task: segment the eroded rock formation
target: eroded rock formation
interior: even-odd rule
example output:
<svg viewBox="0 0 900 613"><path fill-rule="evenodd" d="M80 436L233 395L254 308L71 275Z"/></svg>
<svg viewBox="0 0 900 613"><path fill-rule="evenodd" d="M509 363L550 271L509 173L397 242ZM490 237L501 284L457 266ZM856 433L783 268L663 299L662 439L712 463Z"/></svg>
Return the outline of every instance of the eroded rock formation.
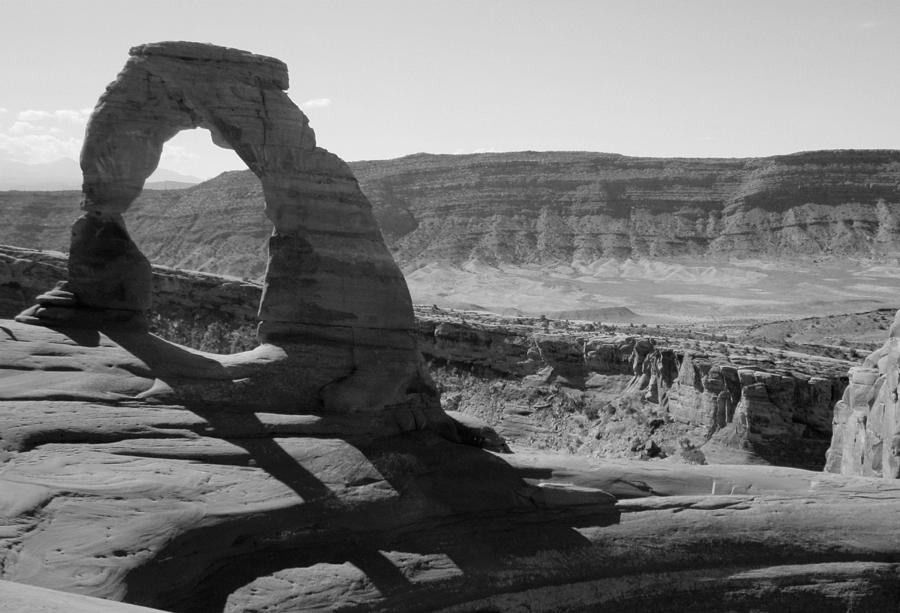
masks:
<svg viewBox="0 0 900 613"><path fill-rule="evenodd" d="M900 390L900 311L889 331L889 337L882 347L870 354L861 365L849 370L850 382L841 400L834 407L833 435L824 470L847 475L880 476L892 480L900 479L900 402L897 397Z"/></svg>
<svg viewBox="0 0 900 613"><path fill-rule="evenodd" d="M703 449L709 460L727 463L761 462L821 470L829 440L832 408L847 383L842 371L848 362L796 354L779 356L779 351L709 342L698 348L682 339L593 332L579 330L543 332L535 325L514 324L511 319L449 312L432 312L418 308L420 345L443 392L447 407L476 413L495 427L510 442L591 455L619 455L641 450L651 442L673 451L682 438Z"/></svg>
<svg viewBox="0 0 900 613"><path fill-rule="evenodd" d="M369 205L346 163L318 146L304 114L287 98L288 72L281 61L241 51L193 43L160 43L134 47L125 68L102 96L91 116L81 157L84 178L81 216L73 225L66 283L38 297L37 305L18 316L19 322L72 327L115 328L115 340L137 352L153 372L146 395L203 404L209 401L300 411L352 412L403 411L396 421L406 428L446 422L416 350L411 302L405 281L384 244ZM234 356L190 355L142 335L152 295L151 265L126 232L124 216L158 163L163 144L178 131L198 127L209 129L215 143L234 150L259 179L265 201L265 214L273 225L263 293L259 306L259 338L263 345L252 351Z"/></svg>

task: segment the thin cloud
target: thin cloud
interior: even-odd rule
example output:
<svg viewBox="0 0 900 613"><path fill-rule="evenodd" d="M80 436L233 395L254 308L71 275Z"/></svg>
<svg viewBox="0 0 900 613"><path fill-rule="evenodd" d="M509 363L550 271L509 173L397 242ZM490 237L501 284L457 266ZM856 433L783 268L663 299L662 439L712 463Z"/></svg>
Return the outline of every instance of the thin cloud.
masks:
<svg viewBox="0 0 900 613"><path fill-rule="evenodd" d="M465 154L493 153L499 152L496 148L492 146L487 147L469 148L458 148L452 153L458 155Z"/></svg>
<svg viewBox="0 0 900 613"><path fill-rule="evenodd" d="M53 121L60 122L65 122L82 125L86 123L91 111L90 109L60 109L52 111L36 110L30 109L22 111L17 114L17 120L23 122L37 124Z"/></svg>
<svg viewBox="0 0 900 613"><path fill-rule="evenodd" d="M0 114L4 114L8 112L8 109L4 108L5 107L0 107Z"/></svg>
<svg viewBox="0 0 900 613"><path fill-rule="evenodd" d="M187 163L200 159L199 155L193 152L189 151L184 147L177 145L167 144L163 150L161 156L160 165L179 167Z"/></svg>
<svg viewBox="0 0 900 613"><path fill-rule="evenodd" d="M329 98L315 98L306 101L300 104L301 109L306 110L306 109L321 108L327 107L332 104L332 100Z"/></svg>
<svg viewBox="0 0 900 613"><path fill-rule="evenodd" d="M53 113L47 111L35 110L26 110L24 111L20 111L17 115L17 120L23 122L38 122L47 120L53 118Z"/></svg>
<svg viewBox="0 0 900 613"><path fill-rule="evenodd" d="M60 134L64 131L57 126L49 125L43 125L22 121L17 121L12 124L8 130L8 133L13 135L34 134Z"/></svg>
<svg viewBox="0 0 900 613"><path fill-rule="evenodd" d="M65 109L49 110L28 109L15 113L15 121L4 130L0 131L0 157L24 163L41 163L50 162L63 158L77 158L82 145L83 131L92 109Z"/></svg>
<svg viewBox="0 0 900 613"><path fill-rule="evenodd" d="M54 111L54 116L58 119L80 124L86 122L90 114L90 109L80 109L78 110L65 109Z"/></svg>
<svg viewBox="0 0 900 613"><path fill-rule="evenodd" d="M32 164L50 162L63 158L77 158L82 144L81 138L71 137L63 137L52 134L30 134L12 135L0 132L0 157L20 162Z"/></svg>

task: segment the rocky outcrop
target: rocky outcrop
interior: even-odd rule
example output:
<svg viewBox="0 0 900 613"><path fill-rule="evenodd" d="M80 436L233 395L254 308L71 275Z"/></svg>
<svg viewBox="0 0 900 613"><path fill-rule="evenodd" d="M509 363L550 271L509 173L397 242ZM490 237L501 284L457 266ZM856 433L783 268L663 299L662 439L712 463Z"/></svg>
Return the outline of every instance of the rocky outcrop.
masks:
<svg viewBox="0 0 900 613"><path fill-rule="evenodd" d="M730 463L759 462L821 470L831 431L832 408L846 386L846 361L716 342L702 343L579 329L544 331L540 320L526 318L512 319L418 308L420 346L442 391L447 408L476 414L492 424L509 442L588 455L636 455L656 446L671 456L685 439L691 448L700 448L707 460Z"/></svg>
<svg viewBox="0 0 900 613"><path fill-rule="evenodd" d="M115 330L116 342L139 353L155 372L145 393L156 398L202 404L229 402L281 410L373 413L388 407L416 414L415 425L447 424L414 345L412 303L403 277L384 244L369 205L346 163L318 146L304 114L286 97L287 70L281 61L236 50L194 43L160 43L134 47L124 69L101 97L88 124L81 160L84 177L81 217L73 223L66 282L36 298L38 304L16 317L22 323ZM258 314L260 347L247 352L223 357L190 355L145 336L152 293L152 266L127 233L123 217L158 164L163 144L180 130L198 127L209 129L216 144L233 149L261 181L266 215L274 226Z"/></svg>
<svg viewBox="0 0 900 613"><path fill-rule="evenodd" d="M900 386L900 314L899 311L889 332L889 337L882 347L870 354L861 365L849 370L849 385L834 409L832 442L827 455L825 471L848 475L879 476L891 480L900 479L900 402L897 397Z"/></svg>
<svg viewBox="0 0 900 613"><path fill-rule="evenodd" d="M102 334L92 342L45 328L0 321L0 366L30 369L34 384L101 378L110 395L101 403L71 393L39 401L0 399L0 577L5 580L180 612L322 611L342 608L379 611L566 610L732 610L737 606L805 611L884 610L898 587L896 530L900 530L900 492L885 483L791 469L754 466L694 466L661 462L590 462L584 458L527 452L499 456L422 432L372 440L355 421L263 412L188 410L181 406L115 401L129 390L118 386L143 368L138 360L111 369L121 351ZM69 598L63 611L76 611L85 599ZM0 597L23 592L0 585Z"/></svg>
<svg viewBox="0 0 900 613"><path fill-rule="evenodd" d="M487 263L535 264L589 262L602 258L737 257L896 256L900 227L900 151L814 151L766 158L728 159L634 158L620 155L582 152L528 152L461 155L417 155L391 160L350 163L371 203L386 241L401 266L412 269L426 263L464 263L474 258ZM263 245L272 225L260 214L264 190L252 173L229 173L185 191L144 193L129 212L129 224L147 256L156 263L260 279L264 272ZM48 227L28 210L58 210L76 194L0 193L0 243L47 249L66 249L67 227Z"/></svg>
<svg viewBox="0 0 900 613"><path fill-rule="evenodd" d="M668 394L668 406L672 418L683 423L705 427L709 448L720 446L746 451L777 465L788 465L814 469L821 467L830 434L831 408L846 386L846 380L832 371L818 372L814 363L798 369L797 364L756 364L739 358L733 361L705 357L698 359L687 355L684 359L676 381Z"/></svg>
<svg viewBox="0 0 900 613"><path fill-rule="evenodd" d="M257 312L262 290L261 285L243 280L159 266L153 266L152 304L147 316L153 333L183 345L215 353L236 353L257 347L256 329L258 324ZM34 302L34 298L50 287L67 280L67 259L64 254L0 246L0 318L11 318Z"/></svg>

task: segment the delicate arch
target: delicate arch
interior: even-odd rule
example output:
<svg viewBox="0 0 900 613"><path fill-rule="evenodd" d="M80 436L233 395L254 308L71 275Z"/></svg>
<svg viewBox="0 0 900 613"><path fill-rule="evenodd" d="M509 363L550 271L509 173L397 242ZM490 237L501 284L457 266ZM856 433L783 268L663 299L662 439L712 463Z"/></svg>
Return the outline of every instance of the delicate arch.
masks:
<svg viewBox="0 0 900 613"><path fill-rule="evenodd" d="M267 215L274 225L264 293L260 308L262 338L310 333L309 326L346 326L374 329L412 330L411 302L403 277L384 245L371 209L348 166L341 159L318 147L307 118L283 91L288 85L287 67L279 60L232 49L194 43L159 43L134 47L124 69L99 100L89 123L80 161L84 175L82 207L88 218L73 238L74 267L70 271L70 284L82 300L91 306L144 310L148 299L135 287L124 287L146 279L146 265L129 245L121 244L118 254L108 250L97 263L96 234L127 236L121 216L139 194L146 179L156 170L164 143L180 130L201 127L211 131L215 144L232 149L262 181ZM119 256L114 279L99 272ZM104 287L96 288L99 273Z"/></svg>
<svg viewBox="0 0 900 613"><path fill-rule="evenodd" d="M380 234L370 206L348 166L336 156L318 147L306 117L284 93L288 83L286 66L278 60L242 51L195 43L169 42L134 47L124 69L101 97L89 121L81 157L84 214L74 223L66 285L37 298L39 304L20 315L18 320L45 325L96 327L148 363L158 381L146 395L171 395L193 405L237 404L248 407L298 411L375 411L391 407L395 420L379 417L376 424L405 429L446 422L432 384L423 370L413 334L414 318L408 289ZM259 313L259 338L264 344L252 351L229 356L199 355L145 334L143 313L150 307L152 278L150 264L129 237L122 217L158 164L163 144L181 129L208 128L217 144L234 150L262 182L267 215L274 225Z"/></svg>

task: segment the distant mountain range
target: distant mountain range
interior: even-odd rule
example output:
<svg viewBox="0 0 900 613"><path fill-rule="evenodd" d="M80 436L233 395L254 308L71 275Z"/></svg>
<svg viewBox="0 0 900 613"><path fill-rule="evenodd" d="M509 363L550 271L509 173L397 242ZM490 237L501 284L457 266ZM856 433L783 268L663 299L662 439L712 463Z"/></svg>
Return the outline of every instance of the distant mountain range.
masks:
<svg viewBox="0 0 900 613"><path fill-rule="evenodd" d="M531 152L442 155L419 154L391 160L354 162L350 164L370 202L387 243L418 300L449 306L511 308L576 317L600 308L628 306L639 313L662 311L675 299L699 312L710 299L701 295L713 288L727 315L753 304L785 312L779 301L797 294L797 312L812 312L837 299L877 307L897 295L889 278L900 255L900 150L843 150L808 152L762 158L728 159L641 158L590 152ZM183 190L146 189L125 215L130 234L153 263L259 280L265 272L267 243L272 226L265 216L261 182L249 171L232 171ZM71 222L78 214L79 191L0 191L0 244L63 251L68 250ZM839 263L861 258L882 263L880 277L839 270L817 285L809 285L818 265L804 268L797 263L825 258ZM769 263L781 270L806 270L778 286Z"/></svg>
<svg viewBox="0 0 900 613"><path fill-rule="evenodd" d="M419 154L391 160L355 162L350 164L372 205L388 245L402 266L412 268L439 262L459 265L473 260L488 265L589 262L604 258L674 257L878 256L900 254L900 150L809 152L763 158L722 159L637 158L613 154L578 152L533 152L444 155ZM126 216L130 231L149 257L160 264L258 278L264 271L266 241L272 227L265 215L261 184L250 171L231 171L187 189L143 192ZM0 244L62 250L68 247L70 221L77 212L78 194L38 192L0 193Z"/></svg>
<svg viewBox="0 0 900 613"><path fill-rule="evenodd" d="M78 162L67 157L52 162L35 164L30 164L0 159L0 190L40 191L81 189L82 175ZM177 189L200 183L203 179L162 168L159 168L150 178L146 187L150 189Z"/></svg>

